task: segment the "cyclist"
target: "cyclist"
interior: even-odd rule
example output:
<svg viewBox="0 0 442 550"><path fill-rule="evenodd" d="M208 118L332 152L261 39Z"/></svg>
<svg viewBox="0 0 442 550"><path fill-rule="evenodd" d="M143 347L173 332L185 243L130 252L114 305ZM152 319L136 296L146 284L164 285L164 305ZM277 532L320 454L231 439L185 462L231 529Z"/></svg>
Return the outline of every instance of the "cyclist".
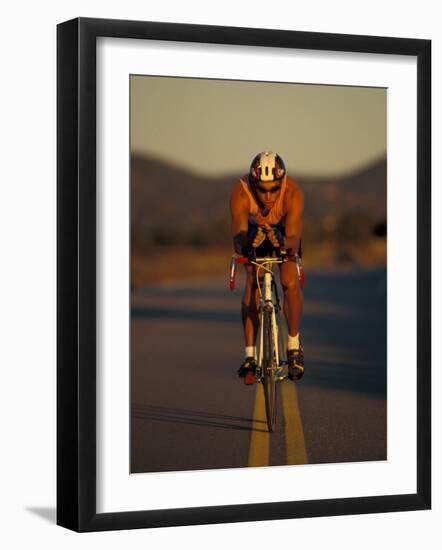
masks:
<svg viewBox="0 0 442 550"><path fill-rule="evenodd" d="M249 173L240 178L232 190L230 201L234 250L237 254L248 255L254 248L258 257L272 255L274 249L285 248L290 260L280 265L280 279L284 294L284 311L288 326L288 347L287 351L288 375L291 380L299 380L304 374L304 356L299 334L300 322L303 305L303 296L298 277L295 254L301 255L302 218L304 203L304 195L298 184L286 174L286 169L282 158L276 153L265 151L256 155L251 164ZM246 282L242 305L242 316L245 340L245 360L237 372L247 385L253 384L255 380L254 374L257 366L255 345L259 322L258 317L259 293L256 278L255 266L246 264Z"/></svg>

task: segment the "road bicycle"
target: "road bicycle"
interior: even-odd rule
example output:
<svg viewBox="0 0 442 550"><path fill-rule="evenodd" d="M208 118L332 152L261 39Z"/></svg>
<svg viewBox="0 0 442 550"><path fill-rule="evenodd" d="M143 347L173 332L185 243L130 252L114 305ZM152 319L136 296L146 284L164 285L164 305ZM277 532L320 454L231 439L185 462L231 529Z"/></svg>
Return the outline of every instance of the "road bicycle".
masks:
<svg viewBox="0 0 442 550"><path fill-rule="evenodd" d="M241 264L255 265L257 285L260 298L258 312L259 316L258 353L257 367L255 375L257 382L262 384L264 395L267 425L269 432L273 432L276 422L278 395L278 383L287 378L285 354L287 333L285 321L282 317L278 289L273 270L274 266L288 261L289 257L284 250L275 251L276 256L260 257L253 256L247 257L234 254L231 259L230 276L230 289L234 291L236 280L236 265ZM301 280L303 276L301 260L297 254L295 258L298 270L298 276Z"/></svg>

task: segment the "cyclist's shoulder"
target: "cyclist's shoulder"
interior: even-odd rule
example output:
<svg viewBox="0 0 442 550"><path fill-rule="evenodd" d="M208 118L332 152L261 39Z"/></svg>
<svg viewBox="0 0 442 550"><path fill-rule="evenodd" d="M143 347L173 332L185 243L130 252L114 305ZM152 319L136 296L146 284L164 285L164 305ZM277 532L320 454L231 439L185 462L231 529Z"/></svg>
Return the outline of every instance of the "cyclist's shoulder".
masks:
<svg viewBox="0 0 442 550"><path fill-rule="evenodd" d="M248 203L249 199L248 195L243 184L247 182L246 176L241 176L243 177L238 178L232 188L231 193L231 200L242 203Z"/></svg>
<svg viewBox="0 0 442 550"><path fill-rule="evenodd" d="M289 176L288 175L286 180L287 182L286 192L288 200L303 200L304 196L304 193L301 187L297 181L293 178Z"/></svg>

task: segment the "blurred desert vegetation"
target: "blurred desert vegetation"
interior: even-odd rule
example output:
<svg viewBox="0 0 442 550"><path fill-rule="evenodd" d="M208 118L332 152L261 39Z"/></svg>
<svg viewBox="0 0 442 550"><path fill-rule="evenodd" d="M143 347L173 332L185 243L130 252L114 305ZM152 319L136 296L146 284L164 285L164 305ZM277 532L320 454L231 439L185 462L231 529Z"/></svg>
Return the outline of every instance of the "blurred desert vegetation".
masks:
<svg viewBox="0 0 442 550"><path fill-rule="evenodd" d="M222 175L216 178L196 175L171 164L152 158L131 156L131 279L133 288L160 281L207 276L227 276L229 260L232 253L230 226L229 199L231 190L242 174ZM301 186L305 194L305 207L303 227L303 259L305 268L330 269L358 267L386 267L386 157L353 173L337 178L317 178L289 173Z"/></svg>

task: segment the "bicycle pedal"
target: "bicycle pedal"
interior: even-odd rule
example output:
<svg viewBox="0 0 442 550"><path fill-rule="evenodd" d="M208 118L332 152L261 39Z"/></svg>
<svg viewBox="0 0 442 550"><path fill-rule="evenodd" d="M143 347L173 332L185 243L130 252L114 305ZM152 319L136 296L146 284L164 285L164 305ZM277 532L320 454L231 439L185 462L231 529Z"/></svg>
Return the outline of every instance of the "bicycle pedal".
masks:
<svg viewBox="0 0 442 550"><path fill-rule="evenodd" d="M283 372L283 367L280 367L276 369L275 375L277 380L283 380L285 378Z"/></svg>

